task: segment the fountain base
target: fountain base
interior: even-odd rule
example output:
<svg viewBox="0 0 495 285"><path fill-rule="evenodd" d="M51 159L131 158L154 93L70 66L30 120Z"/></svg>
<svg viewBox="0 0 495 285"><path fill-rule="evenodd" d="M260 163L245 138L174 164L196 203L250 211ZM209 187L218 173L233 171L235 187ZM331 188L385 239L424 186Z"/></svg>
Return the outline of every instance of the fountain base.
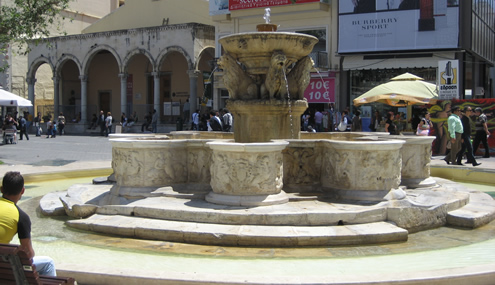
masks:
<svg viewBox="0 0 495 285"><path fill-rule="evenodd" d="M243 143L268 142L274 139L299 139L301 126L300 117L308 107L307 101L303 100L296 100L292 101L282 100L255 100L251 101L229 100L226 106L236 119L234 123L234 137L236 142Z"/></svg>
<svg viewBox="0 0 495 285"><path fill-rule="evenodd" d="M285 192L281 190L281 192L277 194L257 195L248 195L250 196L242 195L229 195L219 194L212 192L208 193L205 198L206 201L211 203L232 206L243 206L247 207L260 206L274 205L279 204L283 204L289 202L289 198Z"/></svg>
<svg viewBox="0 0 495 285"><path fill-rule="evenodd" d="M309 195L287 194L290 202L279 205L270 205L262 207L244 207L213 204L204 200L199 193L189 194L176 192L171 189L162 192L162 196L145 198L125 205L103 205L97 208L96 214L86 219L76 219L66 222L69 226L80 229L127 237L175 242L229 246L267 246L286 247L371 244L406 241L410 233L436 228L446 225L456 226L467 225L481 226L493 220L495 206L495 202L488 194L472 191L459 184L443 179L435 178L439 185L432 189L416 189L403 191L407 196L382 202L367 203L348 202L335 200L325 194ZM79 193L85 196L89 193ZM87 186L85 191L91 190Z"/></svg>

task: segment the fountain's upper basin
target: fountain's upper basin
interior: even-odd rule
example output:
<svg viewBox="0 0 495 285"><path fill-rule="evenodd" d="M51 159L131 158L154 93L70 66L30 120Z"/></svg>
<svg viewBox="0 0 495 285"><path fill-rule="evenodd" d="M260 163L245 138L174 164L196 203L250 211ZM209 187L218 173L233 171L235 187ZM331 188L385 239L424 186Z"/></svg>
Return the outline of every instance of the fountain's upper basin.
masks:
<svg viewBox="0 0 495 285"><path fill-rule="evenodd" d="M222 37L219 41L227 52L236 58L240 62L246 66L248 74L265 74L268 69L272 55L274 51L282 51L287 58L287 66L310 54L314 46L319 40L315 37L310 35L287 32L251 32L247 33L241 33Z"/></svg>

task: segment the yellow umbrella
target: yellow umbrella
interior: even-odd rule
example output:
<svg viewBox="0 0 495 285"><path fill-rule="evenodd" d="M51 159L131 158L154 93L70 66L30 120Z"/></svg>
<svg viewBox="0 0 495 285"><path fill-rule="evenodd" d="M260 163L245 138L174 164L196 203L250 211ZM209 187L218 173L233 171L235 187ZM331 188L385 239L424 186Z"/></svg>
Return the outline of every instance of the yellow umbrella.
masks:
<svg viewBox="0 0 495 285"><path fill-rule="evenodd" d="M379 102L393 106L401 107L409 105L420 104L434 104L438 98L437 86L433 84L424 81L424 79L410 73L405 73L395 77L388 82L377 86L352 101L356 107L357 106L374 102Z"/></svg>

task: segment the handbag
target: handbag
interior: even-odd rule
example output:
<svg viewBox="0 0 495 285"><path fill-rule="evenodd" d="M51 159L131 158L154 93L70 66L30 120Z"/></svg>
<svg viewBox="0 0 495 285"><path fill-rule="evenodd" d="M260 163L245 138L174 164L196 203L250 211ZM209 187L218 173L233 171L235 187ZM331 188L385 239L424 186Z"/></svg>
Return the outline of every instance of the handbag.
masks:
<svg viewBox="0 0 495 285"><path fill-rule="evenodd" d="M421 129L419 126L416 133L419 136L428 136L429 134L429 129Z"/></svg>
<svg viewBox="0 0 495 285"><path fill-rule="evenodd" d="M341 121L338 126L339 127L337 127L339 131L346 131L347 127L347 124L344 123L344 121Z"/></svg>

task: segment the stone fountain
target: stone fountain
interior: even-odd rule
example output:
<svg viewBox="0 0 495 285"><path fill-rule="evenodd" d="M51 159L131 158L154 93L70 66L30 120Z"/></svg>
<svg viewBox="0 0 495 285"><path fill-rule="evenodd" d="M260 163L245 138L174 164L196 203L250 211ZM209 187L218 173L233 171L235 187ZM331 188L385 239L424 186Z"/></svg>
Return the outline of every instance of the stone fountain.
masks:
<svg viewBox="0 0 495 285"><path fill-rule="evenodd" d="M112 138L113 154L112 166L114 173L106 183L95 185L75 185L66 192L47 195L40 201L44 214L55 215L64 212L77 219L67 222L70 227L136 238L203 244L241 246L301 246L346 245L406 241L408 233L448 225L476 228L495 219L495 202L487 194L471 191L451 181L430 178L431 144L434 137L409 137L364 133L301 133L299 117L308 106L302 95L309 82L309 74L313 64L309 54L318 39L304 34L276 32L265 15L267 22L258 32L230 35L219 40L226 52L217 63L224 71L224 83L229 92L228 107L235 119L235 133L195 132L174 132L166 136L135 137L128 135Z"/></svg>

